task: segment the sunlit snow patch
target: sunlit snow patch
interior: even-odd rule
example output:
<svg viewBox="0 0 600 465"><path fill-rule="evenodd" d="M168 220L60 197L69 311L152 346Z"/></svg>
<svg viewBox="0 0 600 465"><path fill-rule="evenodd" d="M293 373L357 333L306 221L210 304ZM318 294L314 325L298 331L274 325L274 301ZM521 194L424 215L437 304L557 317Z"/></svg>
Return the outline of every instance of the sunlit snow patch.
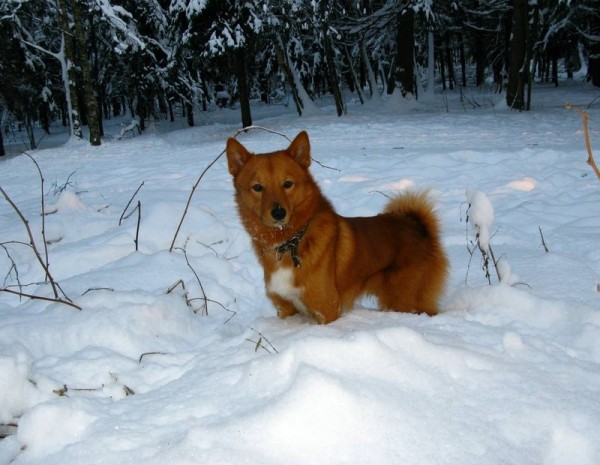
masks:
<svg viewBox="0 0 600 465"><path fill-rule="evenodd" d="M506 186L512 189L527 192L529 192L535 189L537 185L537 181L535 179L528 177L522 178L524 179L509 182Z"/></svg>

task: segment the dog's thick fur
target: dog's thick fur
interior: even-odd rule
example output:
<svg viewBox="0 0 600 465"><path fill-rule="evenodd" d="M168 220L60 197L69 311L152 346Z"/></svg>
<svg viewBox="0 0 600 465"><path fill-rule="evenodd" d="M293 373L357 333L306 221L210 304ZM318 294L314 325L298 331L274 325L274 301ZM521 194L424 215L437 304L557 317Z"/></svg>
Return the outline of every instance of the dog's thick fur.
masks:
<svg viewBox="0 0 600 465"><path fill-rule="evenodd" d="M226 149L229 170L233 177L236 201L241 220L252 239L254 249L263 268L267 293L277 309L279 317L284 318L298 312L312 314L320 324L337 320L343 309L350 308L360 295L374 295L383 309L408 312L423 312L434 316L438 311L438 300L444 288L447 274L447 259L440 243L438 222L426 193L408 193L391 200L383 213L373 217L345 217L338 215L322 193L308 170L311 160L309 139L306 132L301 132L286 150L256 155L249 152L237 140L229 138Z"/></svg>

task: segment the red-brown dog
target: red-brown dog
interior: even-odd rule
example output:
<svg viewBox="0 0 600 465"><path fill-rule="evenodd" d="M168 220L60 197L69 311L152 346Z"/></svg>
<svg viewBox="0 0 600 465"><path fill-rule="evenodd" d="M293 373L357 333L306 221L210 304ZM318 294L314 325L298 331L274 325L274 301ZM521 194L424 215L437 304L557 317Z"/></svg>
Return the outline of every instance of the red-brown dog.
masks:
<svg viewBox="0 0 600 465"><path fill-rule="evenodd" d="M308 170L311 160L309 139L306 132L301 132L286 150L256 155L250 153L237 140L229 138L226 149L229 170L233 177L236 201L241 219L252 240L253 247L263 268L267 293L277 309L279 317L284 318L298 312L312 314L320 324L337 320L343 309L349 309L360 295L374 295L383 309L408 312L423 312L434 316L438 310L438 300L445 286L448 263L440 242L438 223L426 193L408 193L391 200L384 212L376 216L349 218L338 215L322 193Z"/></svg>

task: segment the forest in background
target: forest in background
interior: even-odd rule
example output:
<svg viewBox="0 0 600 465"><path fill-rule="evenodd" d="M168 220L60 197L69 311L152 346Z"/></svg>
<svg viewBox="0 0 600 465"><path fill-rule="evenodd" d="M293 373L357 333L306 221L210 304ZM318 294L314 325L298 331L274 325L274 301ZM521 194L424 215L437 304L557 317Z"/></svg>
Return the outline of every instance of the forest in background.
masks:
<svg viewBox="0 0 600 465"><path fill-rule="evenodd" d="M362 103L392 93L419 99L434 95L434 81L441 90L490 85L506 93L507 104L518 111L532 108L532 81L558 83L559 65L570 74L583 69L595 86L600 86L600 7L597 0L246 0L0 0L0 148L0 155L5 154L2 134L18 125L27 132L32 149L36 144L33 128L37 125L49 132L52 121L61 121L74 137L82 137L81 126L88 126L91 145L100 145L103 134L103 120L129 113L143 132L147 120L185 118L193 127L195 110L206 111L217 106L239 106L243 128L252 124L251 100L273 103L291 100L300 115L315 109L314 99L324 95L330 96L340 117L347 111L344 94L350 93Z"/></svg>

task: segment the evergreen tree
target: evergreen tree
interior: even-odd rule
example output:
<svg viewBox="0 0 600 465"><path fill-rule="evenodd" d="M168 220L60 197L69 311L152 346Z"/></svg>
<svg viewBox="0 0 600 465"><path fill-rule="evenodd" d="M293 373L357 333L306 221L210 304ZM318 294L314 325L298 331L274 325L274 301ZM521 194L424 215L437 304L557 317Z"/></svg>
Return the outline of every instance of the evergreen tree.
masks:
<svg viewBox="0 0 600 465"><path fill-rule="evenodd" d="M512 109L525 110L525 97L524 88L529 70L529 65L526 51L528 27L528 15L527 0L513 0L513 6L511 37L509 47L508 74L507 94L506 95L507 103Z"/></svg>

